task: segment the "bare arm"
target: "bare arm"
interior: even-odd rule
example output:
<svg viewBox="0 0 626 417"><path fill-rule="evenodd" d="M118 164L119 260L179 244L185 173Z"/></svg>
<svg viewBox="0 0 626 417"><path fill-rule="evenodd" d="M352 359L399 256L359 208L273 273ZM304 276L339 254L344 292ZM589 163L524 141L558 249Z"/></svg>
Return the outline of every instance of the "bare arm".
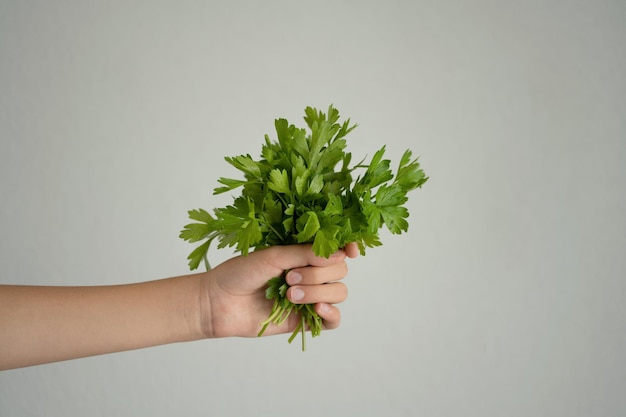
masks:
<svg viewBox="0 0 626 417"><path fill-rule="evenodd" d="M0 369L12 368L140 348L162 344L195 340L204 337L197 323L200 275L183 277L126 285L84 287L0 286Z"/></svg>

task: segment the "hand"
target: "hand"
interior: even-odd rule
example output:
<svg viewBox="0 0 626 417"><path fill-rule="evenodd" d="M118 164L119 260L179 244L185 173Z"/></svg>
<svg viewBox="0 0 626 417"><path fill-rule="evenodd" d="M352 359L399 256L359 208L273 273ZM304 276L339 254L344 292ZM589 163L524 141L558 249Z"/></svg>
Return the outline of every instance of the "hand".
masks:
<svg viewBox="0 0 626 417"><path fill-rule="evenodd" d="M268 280L282 274L285 270L289 270L286 279L290 287L287 293L289 300L296 304L314 304L315 310L323 320L324 328L331 329L338 327L340 323L340 311L334 304L344 301L347 296L347 288L340 280L346 276L347 270L346 258L354 258L358 256L357 244L350 244L328 258L315 256L310 245L277 246L250 253L247 257L240 256L230 259L203 275L201 282L205 296L201 302L201 326L206 337L226 337L231 336L256 337L261 327L260 323L267 318L273 302L265 298L265 289ZM291 332L297 327L299 317L293 314L281 327L270 325L263 334L267 335Z"/></svg>

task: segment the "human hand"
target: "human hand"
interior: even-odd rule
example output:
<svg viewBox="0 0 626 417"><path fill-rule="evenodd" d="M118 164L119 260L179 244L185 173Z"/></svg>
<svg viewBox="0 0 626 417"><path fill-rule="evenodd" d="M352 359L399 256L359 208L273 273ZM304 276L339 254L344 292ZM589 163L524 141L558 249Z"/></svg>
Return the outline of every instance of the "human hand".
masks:
<svg viewBox="0 0 626 417"><path fill-rule="evenodd" d="M233 258L204 273L201 282L201 322L204 335L209 338L234 336L249 337L256 336L259 332L261 322L267 318L272 306L272 301L266 299L265 292L268 280L281 274L286 270L290 270L285 279L290 286L287 292L288 299L295 304L314 304L314 309L323 320L324 328L331 329L338 327L340 323L340 311L334 304L344 301L347 296L347 287L340 280L346 276L347 272L346 258L356 258L359 252L356 244L351 243L328 258L315 256L310 245L275 246ZM264 334L268 335L291 332L298 326L299 318L296 314L291 316L282 326L269 326Z"/></svg>

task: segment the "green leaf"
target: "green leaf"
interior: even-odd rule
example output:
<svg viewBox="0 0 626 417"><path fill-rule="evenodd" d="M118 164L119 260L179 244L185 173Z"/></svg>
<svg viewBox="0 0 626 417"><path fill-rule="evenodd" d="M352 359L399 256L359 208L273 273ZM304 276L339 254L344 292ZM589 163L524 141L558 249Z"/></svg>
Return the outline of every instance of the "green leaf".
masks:
<svg viewBox="0 0 626 417"><path fill-rule="evenodd" d="M223 193L244 185L249 181L243 180L239 180L221 177L218 180L219 183L224 184L224 186L215 188L213 194L219 194Z"/></svg>
<svg viewBox="0 0 626 417"><path fill-rule="evenodd" d="M359 247L361 255L365 255L365 247L374 247L381 246L382 244L377 233L369 234L363 234L357 243Z"/></svg>
<svg viewBox="0 0 626 417"><path fill-rule="evenodd" d="M196 210L192 210L188 211L189 218L202 223L192 223L185 225L183 230L180 232L179 237L191 243L199 241L207 237L214 229L214 225L215 219L205 209L200 209Z"/></svg>
<svg viewBox="0 0 626 417"><path fill-rule="evenodd" d="M315 234L315 238L313 242L312 248L315 254L319 256L328 258L339 249L339 245L336 239L335 240L336 231L328 231L321 229Z"/></svg>
<svg viewBox="0 0 626 417"><path fill-rule="evenodd" d="M368 225L367 230L372 234L376 232L382 225L383 220L381 212L378 206L371 202L364 202L363 207L363 212L367 220Z"/></svg>
<svg viewBox="0 0 626 417"><path fill-rule="evenodd" d="M270 279L267 283L267 287L265 293L266 298L270 300L274 299L278 297L278 288L280 285L279 283L278 286L276 280L280 279L277 277Z"/></svg>
<svg viewBox="0 0 626 417"><path fill-rule="evenodd" d="M273 224L281 223L283 219L283 205L278 201L272 199L270 195L266 195L263 204L263 208L262 212L258 214L263 216L268 223Z"/></svg>
<svg viewBox="0 0 626 417"><path fill-rule="evenodd" d="M324 183L323 179L321 175L315 175L311 180L309 184L309 186L305 194L305 195L310 196L314 195L319 194L322 189L324 185Z"/></svg>
<svg viewBox="0 0 626 417"><path fill-rule="evenodd" d="M288 175L286 170L273 169L270 173L268 185L269 188L274 191L285 194L290 194L291 192Z"/></svg>
<svg viewBox="0 0 626 417"><path fill-rule="evenodd" d="M309 144L307 140L306 133L305 129L294 129L292 139L291 146L294 152L297 153L300 157L305 158L309 155Z"/></svg>
<svg viewBox="0 0 626 417"><path fill-rule="evenodd" d="M408 210L404 207L389 206L391 207L384 207L380 209L381 214L385 225L391 233L395 234L399 234L408 230L408 223L406 219L408 216Z"/></svg>
<svg viewBox="0 0 626 417"><path fill-rule="evenodd" d="M357 124L351 125L350 124L350 119L347 119L343 124L340 129L337 133L334 139L335 140L341 139L353 130L358 126Z"/></svg>
<svg viewBox="0 0 626 417"><path fill-rule="evenodd" d="M287 120L283 118L275 119L275 128L277 135L278 140L283 150L289 149L289 144L291 140L292 136L289 128L289 124Z"/></svg>
<svg viewBox="0 0 626 417"><path fill-rule="evenodd" d="M425 175L424 171L420 168L420 163L416 160L411 161L412 152L410 150L406 150L401 159L397 172L395 182L401 186L406 192L422 186L428 179Z"/></svg>
<svg viewBox="0 0 626 417"><path fill-rule="evenodd" d="M330 125L324 121L313 124L311 132L309 155L307 159L309 167L316 167L318 162L322 155L321 150L330 140L332 136L330 130Z"/></svg>
<svg viewBox="0 0 626 417"><path fill-rule="evenodd" d="M375 198L377 206L398 206L405 203L408 199L405 192L399 184L394 184L390 186L383 185L378 188Z"/></svg>
<svg viewBox="0 0 626 417"><path fill-rule="evenodd" d="M325 120L325 115L320 111L310 106L305 108L305 114L304 119L308 127L311 129L315 123L319 123L320 121Z"/></svg>
<svg viewBox="0 0 626 417"><path fill-rule="evenodd" d="M258 164L254 161L250 155L241 155L234 157L225 157L225 160L236 168L240 170L245 173L248 178L254 178L261 179L261 172Z"/></svg>
<svg viewBox="0 0 626 417"><path fill-rule="evenodd" d="M211 240L209 240L204 243L193 250L187 258L189 261L189 269L193 270L197 269L199 265L207 255L208 250L211 242Z"/></svg>
<svg viewBox="0 0 626 417"><path fill-rule="evenodd" d="M301 196L305 194L305 190L307 186L309 175L310 177L310 172L307 168L303 172L299 173L295 176L294 184L295 192L296 195Z"/></svg>
<svg viewBox="0 0 626 417"><path fill-rule="evenodd" d="M343 138L332 142L324 151L323 157L321 157L317 164L317 168L318 172L328 173L332 173L334 168L338 163L344 159L345 155L344 150L346 146L346 142Z"/></svg>
<svg viewBox="0 0 626 417"><path fill-rule="evenodd" d="M408 199L404 191L400 185L396 183L391 186L382 185L377 191L375 204L382 218L383 222L392 233L397 234L408 229L408 223L405 219L408 215L408 210L402 206Z"/></svg>
<svg viewBox="0 0 626 417"><path fill-rule="evenodd" d="M212 230L207 223L192 223L184 226L184 229L180 233L179 237L191 243L193 243L204 239L210 234Z"/></svg>
<svg viewBox="0 0 626 417"><path fill-rule="evenodd" d="M384 152L384 147L375 154L376 161L372 163L368 169L366 176L367 180L367 183L370 188L373 188L379 185L392 179L393 177L392 171L390 169L390 161L385 159L386 160L380 160L380 158Z"/></svg>
<svg viewBox="0 0 626 417"><path fill-rule="evenodd" d="M343 215L343 207L340 196L331 193L328 197L328 201L324 210L324 214L328 216L339 215Z"/></svg>
<svg viewBox="0 0 626 417"><path fill-rule="evenodd" d="M237 248L244 256L248 254L250 248L255 246L262 238L262 236L258 220L254 219L251 219L244 224L244 226L240 232L238 241Z"/></svg>
<svg viewBox="0 0 626 417"><path fill-rule="evenodd" d="M282 223L284 229L287 234L289 234L294 231L294 218L292 217L288 217L284 219Z"/></svg>
<svg viewBox="0 0 626 417"><path fill-rule="evenodd" d="M188 215L190 219L202 222L209 223L215 220L214 219L213 217L210 213L203 209L198 209L196 210L192 210L188 211Z"/></svg>
<svg viewBox="0 0 626 417"><path fill-rule="evenodd" d="M382 159L385 152L385 146L384 146L376 152L367 168L367 170L362 179L359 179L355 185L355 191L361 193L369 189L375 188L377 186L392 179L393 179L393 174L390 169L390 161Z"/></svg>
<svg viewBox="0 0 626 417"><path fill-rule="evenodd" d="M320 228L320 223L318 218L314 211L308 211L303 214L297 222L301 229L297 236L298 243L302 243L310 241L310 240Z"/></svg>

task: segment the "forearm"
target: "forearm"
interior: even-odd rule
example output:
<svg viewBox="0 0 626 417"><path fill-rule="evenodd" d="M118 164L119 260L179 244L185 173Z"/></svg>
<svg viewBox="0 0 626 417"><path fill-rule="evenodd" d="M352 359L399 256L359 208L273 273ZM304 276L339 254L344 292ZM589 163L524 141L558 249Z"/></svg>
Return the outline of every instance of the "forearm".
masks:
<svg viewBox="0 0 626 417"><path fill-rule="evenodd" d="M198 275L180 277L134 284L110 286L76 287L0 286L0 369L6 369L159 345L201 339L203 335L200 326L200 283Z"/></svg>

